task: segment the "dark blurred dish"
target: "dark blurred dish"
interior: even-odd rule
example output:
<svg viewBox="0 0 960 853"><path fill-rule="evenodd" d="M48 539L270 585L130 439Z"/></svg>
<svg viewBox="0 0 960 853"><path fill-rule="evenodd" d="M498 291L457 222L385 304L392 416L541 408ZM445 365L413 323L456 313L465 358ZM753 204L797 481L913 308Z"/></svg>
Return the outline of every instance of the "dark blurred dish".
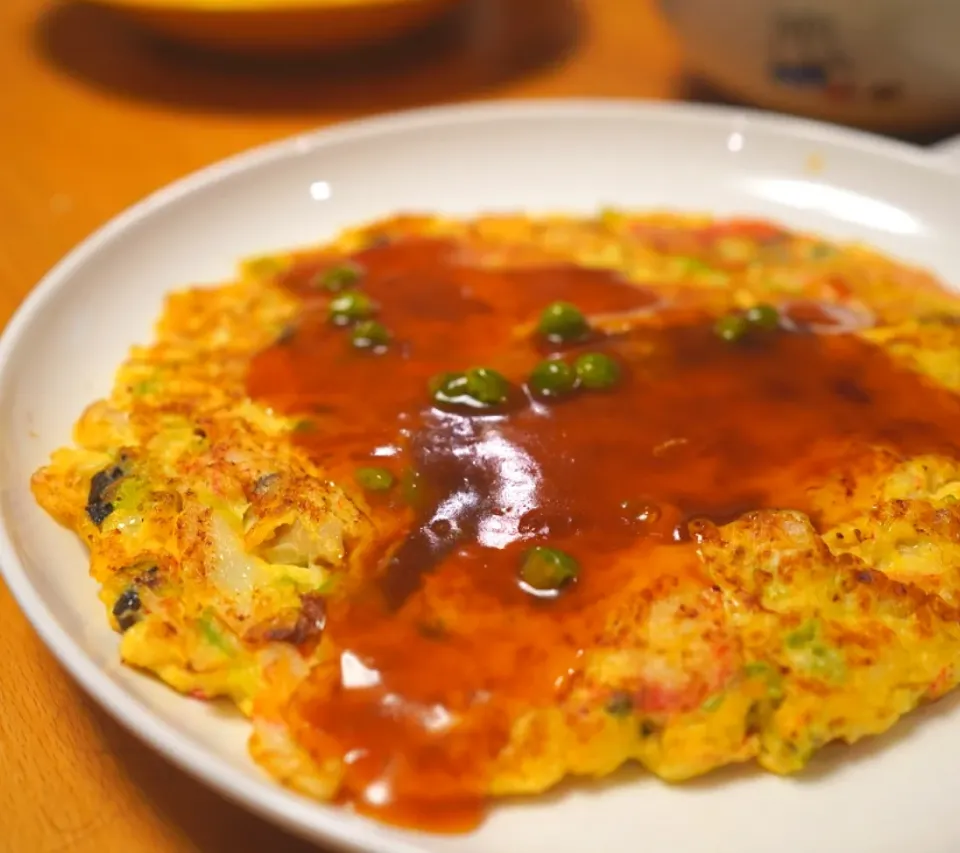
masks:
<svg viewBox="0 0 960 853"><path fill-rule="evenodd" d="M711 0L661 0L662 9L683 43L691 68L730 94L762 106L840 122L890 130L914 130L944 126L960 119L960 57L954 44L960 30L960 4L933 0L874 0L868 4L848 0L814 0L801 4L770 0L735 0L731 3L716 3Z"/></svg>
<svg viewBox="0 0 960 853"><path fill-rule="evenodd" d="M163 36L198 47L250 54L278 55L336 51L385 41L426 25L457 4L460 0L91 0L100 5L116 9L134 21Z"/></svg>

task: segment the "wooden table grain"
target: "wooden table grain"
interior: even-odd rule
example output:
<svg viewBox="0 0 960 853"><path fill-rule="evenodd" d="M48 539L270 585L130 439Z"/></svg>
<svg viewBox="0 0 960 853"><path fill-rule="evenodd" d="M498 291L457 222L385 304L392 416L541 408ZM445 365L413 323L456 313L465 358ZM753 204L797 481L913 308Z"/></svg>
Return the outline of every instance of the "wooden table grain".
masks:
<svg viewBox="0 0 960 853"><path fill-rule="evenodd" d="M462 11L437 27L383 50L335 61L264 65L186 52L153 42L111 14L78 2L47 3L42 0L0 0L0 325L4 324L31 287L58 258L101 223L154 189L198 167L251 146L317 126L382 111L458 100L555 96L689 97L676 44L656 13L653 0L465 0ZM43 647L0 582L0 853L207 853L255 851L298 853L314 849L235 807L155 755L86 698Z"/></svg>
<svg viewBox="0 0 960 853"><path fill-rule="evenodd" d="M377 54L312 64L258 65L185 52L150 41L115 16L81 3L3 0L0 4L0 324L4 324L31 287L58 258L101 223L154 189L205 164L254 145L320 125L382 111L456 100L567 95L674 97L682 93L678 50L648 0L470 0L453 19ZM0 853L172 853L265 850L294 853L314 848L241 811L153 754L87 699L36 637L5 588L0 583Z"/></svg>

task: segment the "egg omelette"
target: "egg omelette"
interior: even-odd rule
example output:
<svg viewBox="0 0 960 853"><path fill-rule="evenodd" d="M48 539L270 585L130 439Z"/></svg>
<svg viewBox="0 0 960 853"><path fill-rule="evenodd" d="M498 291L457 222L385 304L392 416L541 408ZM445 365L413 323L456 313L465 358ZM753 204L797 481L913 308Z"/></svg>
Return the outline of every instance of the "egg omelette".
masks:
<svg viewBox="0 0 960 853"><path fill-rule="evenodd" d="M729 763L753 761L779 775L797 772L820 747L883 732L903 714L956 686L960 637L960 302L930 275L856 245L838 245L761 221L607 211L592 218L491 216L465 221L406 215L348 231L327 246L248 260L235 282L171 294L151 345L133 348L108 398L91 404L76 424L74 445L57 451L31 482L39 504L83 539L123 661L198 699L227 698L252 721L251 754L279 781L319 800L342 802L391 823L452 832L475 826L491 797L542 792L569 775L600 777L631 760L668 781L683 781Z"/></svg>

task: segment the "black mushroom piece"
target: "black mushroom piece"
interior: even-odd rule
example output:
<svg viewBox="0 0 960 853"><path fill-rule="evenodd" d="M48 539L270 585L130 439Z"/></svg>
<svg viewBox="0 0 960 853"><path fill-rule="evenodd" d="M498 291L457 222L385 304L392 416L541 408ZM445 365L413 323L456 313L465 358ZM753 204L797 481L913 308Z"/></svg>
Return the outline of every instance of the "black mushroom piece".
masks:
<svg viewBox="0 0 960 853"><path fill-rule="evenodd" d="M103 522L114 510L114 506L111 500L115 484L123 478L128 472L126 456L121 456L118 463L109 466L92 476L86 507L86 512L91 521L99 527Z"/></svg>
<svg viewBox="0 0 960 853"><path fill-rule="evenodd" d="M326 622L326 606L323 597L315 593L309 593L301 596L301 606L295 622L291 625L274 627L267 631L264 638L269 641L289 643L293 645L298 645L318 638L322 635Z"/></svg>
<svg viewBox="0 0 960 853"><path fill-rule="evenodd" d="M124 632L134 625L138 619L142 604L138 591L131 586L119 596L111 610L120 628Z"/></svg>
<svg viewBox="0 0 960 853"><path fill-rule="evenodd" d="M634 711L634 703L633 698L629 692L622 690L616 690L610 695L605 706L606 713L614 717L622 717L629 716Z"/></svg>

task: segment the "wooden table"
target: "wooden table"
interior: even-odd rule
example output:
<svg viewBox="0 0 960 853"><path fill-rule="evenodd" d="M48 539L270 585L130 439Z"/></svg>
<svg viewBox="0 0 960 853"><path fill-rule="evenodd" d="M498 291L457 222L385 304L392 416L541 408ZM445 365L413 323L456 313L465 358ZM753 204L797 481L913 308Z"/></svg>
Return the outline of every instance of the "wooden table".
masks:
<svg viewBox="0 0 960 853"><path fill-rule="evenodd" d="M112 15L76 3L46 4L38 0L0 0L0 324L4 323L33 284L66 251L98 225L150 191L187 172L248 147L309 128L373 112L462 99L563 95L685 97L677 47L647 0L469 0L461 15L433 30L375 55L332 63L269 68L189 54L149 42ZM168 853L264 850L287 853L313 849L234 807L154 755L89 701L46 651L0 583L0 853Z"/></svg>

